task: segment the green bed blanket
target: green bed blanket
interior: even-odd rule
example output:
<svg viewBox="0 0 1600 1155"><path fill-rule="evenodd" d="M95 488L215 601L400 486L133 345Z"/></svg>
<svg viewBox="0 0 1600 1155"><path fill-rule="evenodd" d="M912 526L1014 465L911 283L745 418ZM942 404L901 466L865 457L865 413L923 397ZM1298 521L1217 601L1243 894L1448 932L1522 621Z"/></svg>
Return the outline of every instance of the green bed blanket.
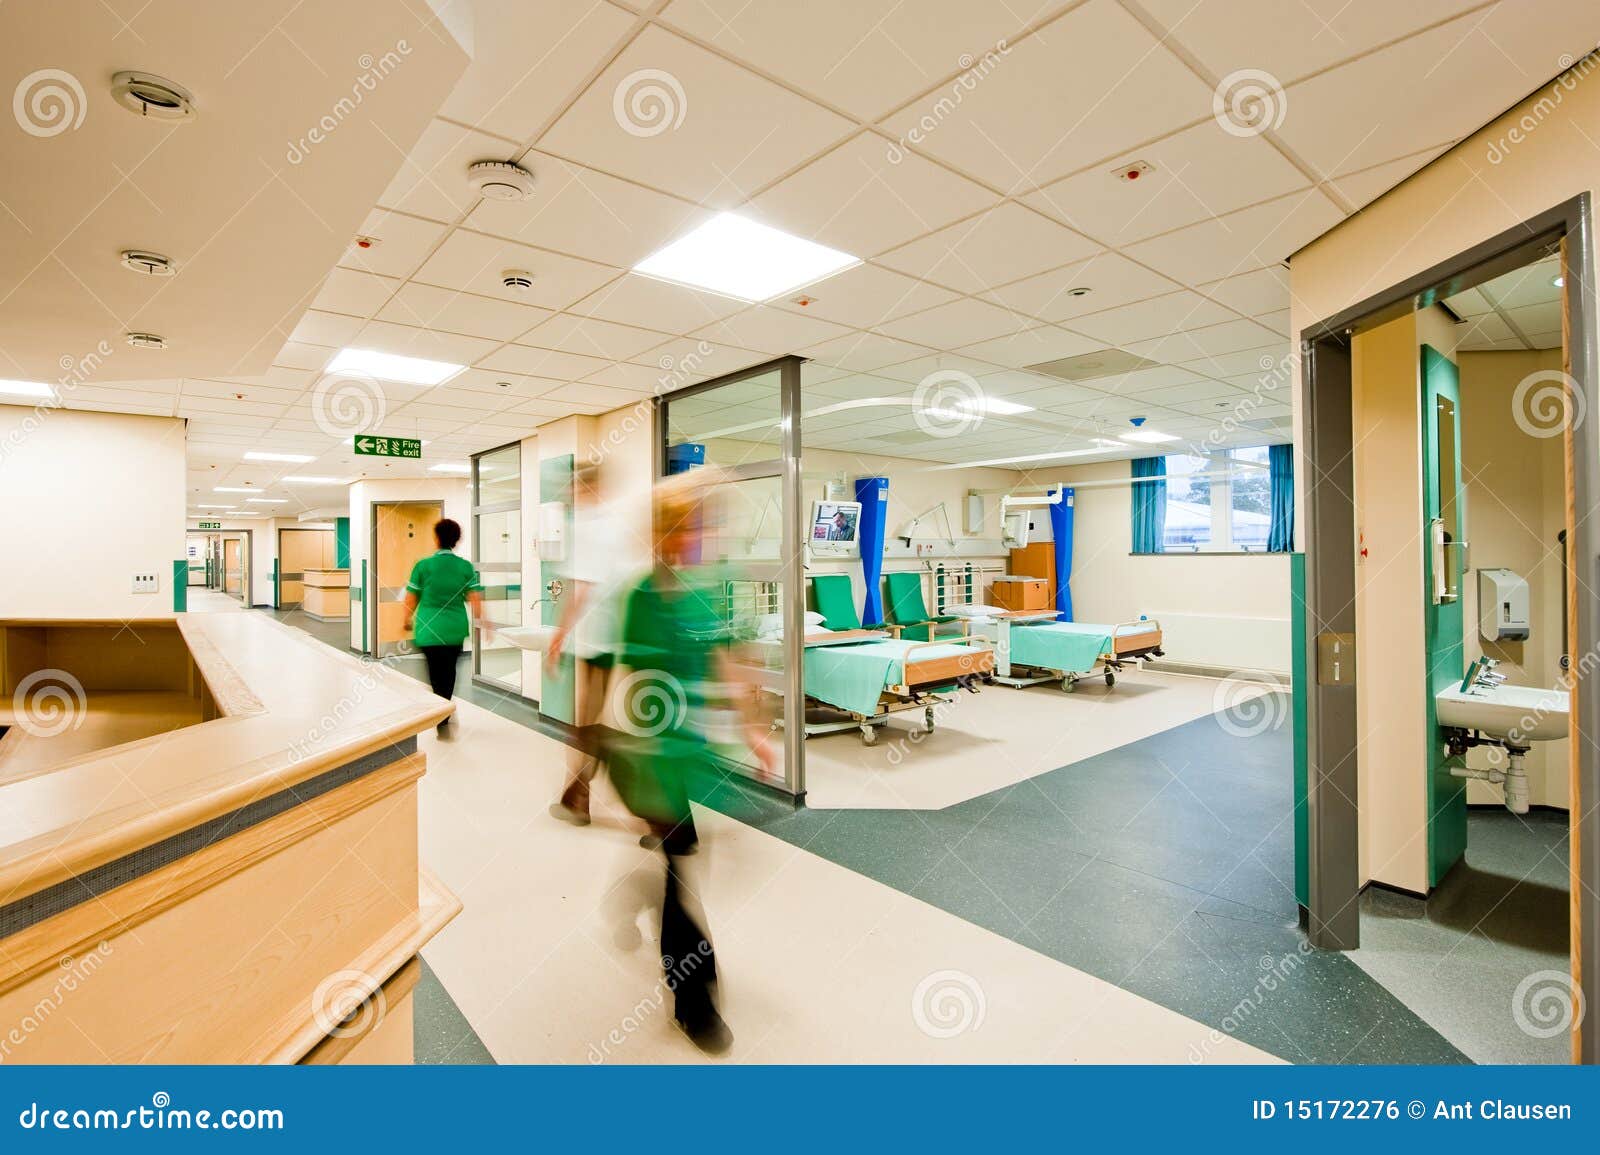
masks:
<svg viewBox="0 0 1600 1155"><path fill-rule="evenodd" d="M907 653L917 646L917 658L940 658L974 653L974 648L962 645L934 645L894 639L806 648L804 656L804 684L807 697L849 712L871 717L877 713L880 695L885 688L905 682L904 666Z"/></svg>
<svg viewBox="0 0 1600 1155"><path fill-rule="evenodd" d="M1012 663L1068 673L1087 674L1102 655L1110 651L1112 643L1109 627L1076 623L1044 622L1037 624L1013 626L1009 631L1010 647L1009 658Z"/></svg>

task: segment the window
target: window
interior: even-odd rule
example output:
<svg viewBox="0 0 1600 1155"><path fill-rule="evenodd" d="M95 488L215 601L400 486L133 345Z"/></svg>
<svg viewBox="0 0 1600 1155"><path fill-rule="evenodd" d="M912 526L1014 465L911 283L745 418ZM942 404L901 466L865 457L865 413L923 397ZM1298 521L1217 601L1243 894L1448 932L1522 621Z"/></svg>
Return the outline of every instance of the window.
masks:
<svg viewBox="0 0 1600 1155"><path fill-rule="evenodd" d="M1213 455L1167 455L1166 460L1166 515L1163 530L1164 552L1265 552L1271 525L1271 489L1267 446L1257 446L1224 451Z"/></svg>

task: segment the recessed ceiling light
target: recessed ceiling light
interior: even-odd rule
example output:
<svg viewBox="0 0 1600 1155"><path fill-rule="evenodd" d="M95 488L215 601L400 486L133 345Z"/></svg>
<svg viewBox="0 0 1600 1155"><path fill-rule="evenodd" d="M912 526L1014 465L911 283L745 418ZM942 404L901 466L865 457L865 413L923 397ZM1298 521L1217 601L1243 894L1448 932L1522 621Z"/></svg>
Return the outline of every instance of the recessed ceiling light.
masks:
<svg viewBox="0 0 1600 1155"><path fill-rule="evenodd" d="M54 396L54 390L50 385L42 383L18 380L0 380L0 394L16 396L39 398L48 398Z"/></svg>
<svg viewBox="0 0 1600 1155"><path fill-rule="evenodd" d="M279 479L283 482L294 484L323 485L338 485L347 484L348 480L343 478L299 475L288 475Z"/></svg>
<svg viewBox="0 0 1600 1155"><path fill-rule="evenodd" d="M963 399L948 406L928 410L928 414L947 420L970 417L976 412L980 412L984 415L1013 415L1035 411L1033 407L1002 399L987 396L980 399Z"/></svg>
<svg viewBox="0 0 1600 1155"><path fill-rule="evenodd" d="M196 111L192 96L186 89L159 76L132 71L124 71L113 74L111 94L120 104L139 115L153 119L180 120L191 118Z"/></svg>
<svg viewBox="0 0 1600 1155"><path fill-rule="evenodd" d="M254 461L279 462L298 464L308 463L314 460L313 456L290 454L274 453L258 451L250 451L243 454L243 460Z"/></svg>
<svg viewBox="0 0 1600 1155"><path fill-rule="evenodd" d="M286 504L288 499L275 499L253 497L245 499L248 504Z"/></svg>
<svg viewBox="0 0 1600 1155"><path fill-rule="evenodd" d="M1178 440L1178 436L1151 429L1140 429L1119 435L1120 439L1127 442L1154 443L1168 442Z"/></svg>
<svg viewBox="0 0 1600 1155"><path fill-rule="evenodd" d="M859 258L755 222L725 211L633 267L637 273L750 301L764 301L859 264Z"/></svg>
<svg viewBox="0 0 1600 1155"><path fill-rule="evenodd" d="M257 489L252 487L234 487L221 486L217 487L213 487L213 492L222 493L236 493L247 494L261 492Z"/></svg>
<svg viewBox="0 0 1600 1155"><path fill-rule="evenodd" d="M485 198L503 201L515 201L527 199L534 191L534 174L514 163L500 161L486 160L470 165L468 171L470 184Z"/></svg>
<svg viewBox="0 0 1600 1155"><path fill-rule="evenodd" d="M342 372L364 374L380 380L427 386L437 385L461 372L464 365L388 353L370 349L346 348L340 351L324 372L330 375Z"/></svg>
<svg viewBox="0 0 1600 1155"><path fill-rule="evenodd" d="M1559 288L1564 287L1564 277L1559 274L1551 279L1552 286Z"/></svg>
<svg viewBox="0 0 1600 1155"><path fill-rule="evenodd" d="M463 463L440 463L429 467L429 471L434 472L468 474L471 469L470 465Z"/></svg>
<svg viewBox="0 0 1600 1155"><path fill-rule="evenodd" d="M221 510L232 510L237 507L231 504L214 504L198 503L193 507L198 509Z"/></svg>

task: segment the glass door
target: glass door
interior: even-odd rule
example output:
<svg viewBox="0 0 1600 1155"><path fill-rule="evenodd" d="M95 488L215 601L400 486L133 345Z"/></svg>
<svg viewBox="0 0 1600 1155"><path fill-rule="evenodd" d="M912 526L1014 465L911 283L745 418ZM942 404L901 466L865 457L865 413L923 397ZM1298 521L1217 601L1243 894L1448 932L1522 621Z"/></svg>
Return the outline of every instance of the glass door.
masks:
<svg viewBox="0 0 1600 1155"><path fill-rule="evenodd" d="M473 458L473 554L484 588L485 617L498 628L522 625L521 445L514 443ZM486 639L475 629L473 643L473 681L498 689L522 694L522 651L502 638Z"/></svg>
<svg viewBox="0 0 1600 1155"><path fill-rule="evenodd" d="M657 472L665 477L713 466L723 478L705 509L694 580L703 586L721 624L738 680L727 692L735 698L708 712L707 731L730 769L799 797L804 793L802 728L805 715L800 674L803 651L803 596L799 508L799 359L791 357L675 393L662 400L657 414L661 453Z"/></svg>

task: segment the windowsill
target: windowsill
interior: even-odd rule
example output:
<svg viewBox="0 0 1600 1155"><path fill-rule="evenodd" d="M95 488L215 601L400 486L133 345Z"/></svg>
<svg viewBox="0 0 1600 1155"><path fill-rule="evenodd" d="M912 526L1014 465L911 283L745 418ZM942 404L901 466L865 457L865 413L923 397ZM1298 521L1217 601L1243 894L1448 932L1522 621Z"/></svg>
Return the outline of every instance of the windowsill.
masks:
<svg viewBox="0 0 1600 1155"><path fill-rule="evenodd" d="M1240 550L1175 550L1158 552L1144 552L1130 551L1129 557L1248 557L1288 557L1290 551Z"/></svg>

